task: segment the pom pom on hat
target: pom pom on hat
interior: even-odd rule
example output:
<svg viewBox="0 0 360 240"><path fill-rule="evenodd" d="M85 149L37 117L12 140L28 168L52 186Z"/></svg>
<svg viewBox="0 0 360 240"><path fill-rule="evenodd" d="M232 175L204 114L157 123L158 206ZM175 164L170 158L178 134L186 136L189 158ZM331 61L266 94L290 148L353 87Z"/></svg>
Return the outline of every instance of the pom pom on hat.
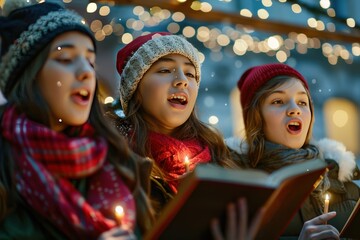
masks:
<svg viewBox="0 0 360 240"><path fill-rule="evenodd" d="M28 65L39 53L43 49L57 36L69 31L79 31L89 36L92 40L95 46L96 42L92 32L85 23L84 18L73 11L65 9L59 4L51 2L47 2L35 4L29 4L29 1L23 0L7 0L4 5L5 11L9 12L7 17L0 17L1 52L2 56L0 64L0 89L6 98L7 97Z"/></svg>
<svg viewBox="0 0 360 240"><path fill-rule="evenodd" d="M251 103L256 92L260 88L267 82L273 78L279 76L291 76L296 78L303 82L304 86L309 90L307 82L303 76L299 72L293 68L285 64L279 63L274 63L272 64L266 64L252 67L245 71L241 77L237 84L241 94L240 96L240 100L242 107L243 111L244 119L246 119L247 111Z"/></svg>
<svg viewBox="0 0 360 240"><path fill-rule="evenodd" d="M189 42L185 38L165 32L155 32L137 38L120 50L118 51L116 64L118 72L120 76L120 101L125 115L127 115L128 111L127 107L129 102L136 90L140 81L152 64L162 57L171 54L179 54L188 58L195 67L196 73L196 79L199 85L200 82L201 68L197 49Z"/></svg>

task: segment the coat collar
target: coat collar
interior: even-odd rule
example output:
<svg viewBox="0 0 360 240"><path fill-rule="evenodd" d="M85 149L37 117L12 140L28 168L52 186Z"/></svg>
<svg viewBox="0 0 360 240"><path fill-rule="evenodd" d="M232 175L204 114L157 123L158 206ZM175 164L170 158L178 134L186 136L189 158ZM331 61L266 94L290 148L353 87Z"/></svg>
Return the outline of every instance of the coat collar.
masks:
<svg viewBox="0 0 360 240"><path fill-rule="evenodd" d="M350 181L353 177L353 173L356 167L355 155L350 151L346 150L345 145L340 142L328 138L324 138L317 141L315 140L311 141L311 144L315 145L319 150L325 159L331 159L335 161L339 166L339 170L338 179L343 182ZM239 154L246 154L248 151L248 145L246 141L241 137L231 137L225 139L225 142L228 147Z"/></svg>

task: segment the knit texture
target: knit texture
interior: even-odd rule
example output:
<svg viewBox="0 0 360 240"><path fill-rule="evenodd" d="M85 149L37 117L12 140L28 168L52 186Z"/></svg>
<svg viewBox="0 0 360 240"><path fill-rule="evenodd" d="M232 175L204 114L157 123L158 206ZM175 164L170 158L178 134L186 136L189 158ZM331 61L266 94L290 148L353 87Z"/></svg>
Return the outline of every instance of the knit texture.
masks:
<svg viewBox="0 0 360 240"><path fill-rule="evenodd" d="M12 160L15 165L15 175L14 182L18 192L26 203L49 223L53 225L69 239L97 239L102 232L109 230L117 225L114 214L114 207L119 204L127 211L121 223L127 226L130 230L134 230L136 222L136 212L135 201L130 191L113 165L106 161L106 157L108 150L107 141L102 137L97 137L94 128L88 123L78 127L71 127L66 130L68 134L56 132L43 125L30 120L23 114L16 113L15 107L10 107L5 110L0 126L6 142L11 142ZM73 185L73 180L86 178L87 192L84 196Z"/></svg>
<svg viewBox="0 0 360 240"><path fill-rule="evenodd" d="M117 69L120 76L120 99L123 110L126 116L128 112L127 106L137 88L139 83L143 76L152 65L155 62L162 57L171 54L179 54L185 56L192 62L195 67L196 73L196 79L199 85L200 81L201 68L197 49L183 37L174 35L164 32L159 32L138 37L132 42L120 50L117 55Z"/></svg>
<svg viewBox="0 0 360 240"><path fill-rule="evenodd" d="M303 82L304 86L308 89L308 85L305 79L298 71L291 67L285 64L279 63L275 63L271 64L266 64L252 67L245 71L241 77L237 85L240 91L241 95L240 97L242 108L244 112L244 119L246 116L247 110L252 101L256 91L260 88L267 82L273 78L279 76L289 76L294 77L298 79Z"/></svg>
<svg viewBox="0 0 360 240"><path fill-rule="evenodd" d="M0 17L0 32L2 40L2 47L1 51L2 57L0 65L0 89L4 94L5 98L9 95L12 89L25 69L41 50L46 46L57 36L69 31L79 31L89 36L92 40L95 47L95 40L91 31L85 23L84 18L72 11L65 9L58 4L45 2L44 3L27 6L13 10L7 17Z"/></svg>
<svg viewBox="0 0 360 240"><path fill-rule="evenodd" d="M155 162L161 169L166 176L165 178L169 186L173 193L177 193L180 180L186 172L185 162L184 161L187 156L189 163L189 171L193 171L198 164L207 163L211 163L211 153L209 147L196 138L190 139L185 139L181 140L162 134L154 132L149 132L149 141L151 152L151 156Z"/></svg>

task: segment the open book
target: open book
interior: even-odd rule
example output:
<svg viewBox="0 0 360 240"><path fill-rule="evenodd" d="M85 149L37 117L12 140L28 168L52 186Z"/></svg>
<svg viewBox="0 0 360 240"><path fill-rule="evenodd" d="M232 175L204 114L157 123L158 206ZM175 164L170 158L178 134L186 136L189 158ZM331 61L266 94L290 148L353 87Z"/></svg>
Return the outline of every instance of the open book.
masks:
<svg viewBox="0 0 360 240"><path fill-rule="evenodd" d="M359 199L348 219L341 231L340 233L340 237L345 237L349 238L360 239L360 209L360 199Z"/></svg>
<svg viewBox="0 0 360 240"><path fill-rule="evenodd" d="M249 222L255 215L260 208L264 205L266 211L261 221L260 231L255 239L278 239L306 198L314 188L322 175L326 169L326 163L320 159L316 159L284 167L270 174L263 171L254 169L244 170L237 170L225 169L221 167L212 165L198 165L196 169L185 177L179 188L178 194L165 206L154 226L145 236L146 240L155 239L212 239L210 229L210 222L212 218L217 217L224 223L226 218L226 207L229 202L234 202L241 197L246 197L248 206L249 216Z"/></svg>

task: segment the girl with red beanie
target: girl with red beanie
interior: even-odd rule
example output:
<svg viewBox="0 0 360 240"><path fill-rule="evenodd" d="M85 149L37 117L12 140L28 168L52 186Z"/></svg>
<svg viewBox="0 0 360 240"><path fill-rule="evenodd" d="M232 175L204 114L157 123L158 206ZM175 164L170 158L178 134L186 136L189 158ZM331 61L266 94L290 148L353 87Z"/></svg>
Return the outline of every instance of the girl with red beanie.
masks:
<svg viewBox="0 0 360 240"><path fill-rule="evenodd" d="M0 89L7 101L0 109L0 239L133 239L150 228L152 220L152 212L146 191L148 176L151 169L151 163L131 152L125 139L104 118L97 95L97 85L95 69L95 39L81 16L54 3L48 2L31 5L30 1L12 0L5 3L3 11L8 16L0 18L0 31L2 42L2 59L0 63ZM124 211L120 227L114 210L119 204Z"/></svg>
<svg viewBox="0 0 360 240"><path fill-rule="evenodd" d="M316 158L323 159L328 165L329 170L319 185L311 194L285 231L283 239L300 236L300 239L338 239L340 231L360 196L359 187L351 180L360 176L353 154L345 149L343 145L332 140L326 139L318 141L311 140L311 135L314 118L314 109L307 82L303 76L293 68L285 64L276 63L257 66L247 69L238 82L238 86L241 96L240 100L243 112L246 139L232 138L226 140L227 144L232 150L233 159L237 160L239 165L246 168L258 168L270 172L287 165ZM325 192L331 195L330 213L323 214ZM323 224L329 220L329 225Z"/></svg>

